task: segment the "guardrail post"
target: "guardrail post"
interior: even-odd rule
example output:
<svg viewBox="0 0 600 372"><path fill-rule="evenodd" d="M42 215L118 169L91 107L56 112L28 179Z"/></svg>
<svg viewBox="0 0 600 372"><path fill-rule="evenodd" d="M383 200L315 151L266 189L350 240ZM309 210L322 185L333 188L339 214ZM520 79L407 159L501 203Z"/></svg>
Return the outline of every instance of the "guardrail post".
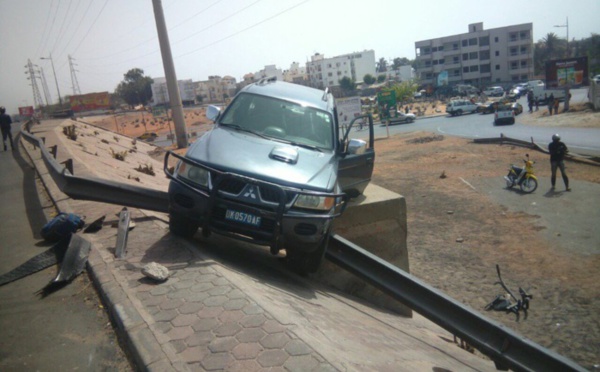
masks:
<svg viewBox="0 0 600 372"><path fill-rule="evenodd" d="M55 146L50 147L50 152L53 156L55 160L57 156L57 145L53 145Z"/></svg>
<svg viewBox="0 0 600 372"><path fill-rule="evenodd" d="M67 159L67 160L61 163L62 164L64 164L66 168L70 173L72 175L74 175L73 166L73 160L71 159Z"/></svg>

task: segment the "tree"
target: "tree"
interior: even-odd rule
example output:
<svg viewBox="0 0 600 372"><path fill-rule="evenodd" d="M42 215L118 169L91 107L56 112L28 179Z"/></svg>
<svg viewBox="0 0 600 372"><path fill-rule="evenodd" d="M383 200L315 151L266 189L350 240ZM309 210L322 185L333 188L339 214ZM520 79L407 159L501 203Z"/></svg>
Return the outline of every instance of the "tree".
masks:
<svg viewBox="0 0 600 372"><path fill-rule="evenodd" d="M408 58L402 57L403 58L398 57L393 59L392 70L399 70L401 66L402 66L410 64L410 60Z"/></svg>
<svg viewBox="0 0 600 372"><path fill-rule="evenodd" d="M115 94L121 98L131 107L141 104L146 105L151 100L152 96L151 84L153 83L153 78L144 75L144 70L137 68L135 68L128 71L124 76L124 80L116 87Z"/></svg>
<svg viewBox="0 0 600 372"><path fill-rule="evenodd" d="M363 82L368 85L375 83L376 79L373 75L369 74L366 74L363 78Z"/></svg>
<svg viewBox="0 0 600 372"><path fill-rule="evenodd" d="M414 95L418 87L418 86L415 82L408 81L397 84L395 84L390 87L384 90L394 90L396 95L396 100L401 103L409 101Z"/></svg>
<svg viewBox="0 0 600 372"><path fill-rule="evenodd" d="M340 86L343 91L347 93L352 91L356 89L356 84L354 80L348 77L343 77L339 82Z"/></svg>
<svg viewBox="0 0 600 372"><path fill-rule="evenodd" d="M377 80L378 83L381 83L385 81L386 80L386 76L384 75L378 75Z"/></svg>
<svg viewBox="0 0 600 372"><path fill-rule="evenodd" d="M387 72L387 60L386 62L385 58L380 58L379 62L377 62L377 72Z"/></svg>

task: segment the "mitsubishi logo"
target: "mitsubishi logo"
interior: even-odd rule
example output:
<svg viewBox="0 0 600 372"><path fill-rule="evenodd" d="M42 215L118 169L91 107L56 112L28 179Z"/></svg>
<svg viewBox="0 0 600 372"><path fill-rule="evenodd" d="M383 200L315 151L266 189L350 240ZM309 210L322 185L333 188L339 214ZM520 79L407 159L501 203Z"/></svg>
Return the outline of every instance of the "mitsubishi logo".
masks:
<svg viewBox="0 0 600 372"><path fill-rule="evenodd" d="M247 198L256 199L257 199L255 188L254 186L250 185L248 185L245 190L243 197Z"/></svg>

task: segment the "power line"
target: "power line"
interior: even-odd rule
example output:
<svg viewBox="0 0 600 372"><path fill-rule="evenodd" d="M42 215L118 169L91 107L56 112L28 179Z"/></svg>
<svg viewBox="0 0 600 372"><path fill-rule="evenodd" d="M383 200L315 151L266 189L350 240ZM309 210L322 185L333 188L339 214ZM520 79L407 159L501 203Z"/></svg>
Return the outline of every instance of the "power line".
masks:
<svg viewBox="0 0 600 372"><path fill-rule="evenodd" d="M59 54L60 55L62 55L66 50L66 49L73 39L77 33L77 32L81 26L93 2L93 0L91 0L88 4L88 6L84 12L83 16L79 17L79 22L74 31L73 31L69 40Z"/></svg>

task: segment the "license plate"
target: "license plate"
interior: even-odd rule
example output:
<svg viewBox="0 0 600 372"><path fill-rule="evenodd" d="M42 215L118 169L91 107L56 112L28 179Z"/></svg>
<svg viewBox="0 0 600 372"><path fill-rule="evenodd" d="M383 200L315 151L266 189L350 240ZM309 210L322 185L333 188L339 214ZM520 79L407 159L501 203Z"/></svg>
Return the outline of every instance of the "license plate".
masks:
<svg viewBox="0 0 600 372"><path fill-rule="evenodd" d="M261 217L248 213L232 210L226 210L225 220L228 220L257 227L259 227L261 222Z"/></svg>

